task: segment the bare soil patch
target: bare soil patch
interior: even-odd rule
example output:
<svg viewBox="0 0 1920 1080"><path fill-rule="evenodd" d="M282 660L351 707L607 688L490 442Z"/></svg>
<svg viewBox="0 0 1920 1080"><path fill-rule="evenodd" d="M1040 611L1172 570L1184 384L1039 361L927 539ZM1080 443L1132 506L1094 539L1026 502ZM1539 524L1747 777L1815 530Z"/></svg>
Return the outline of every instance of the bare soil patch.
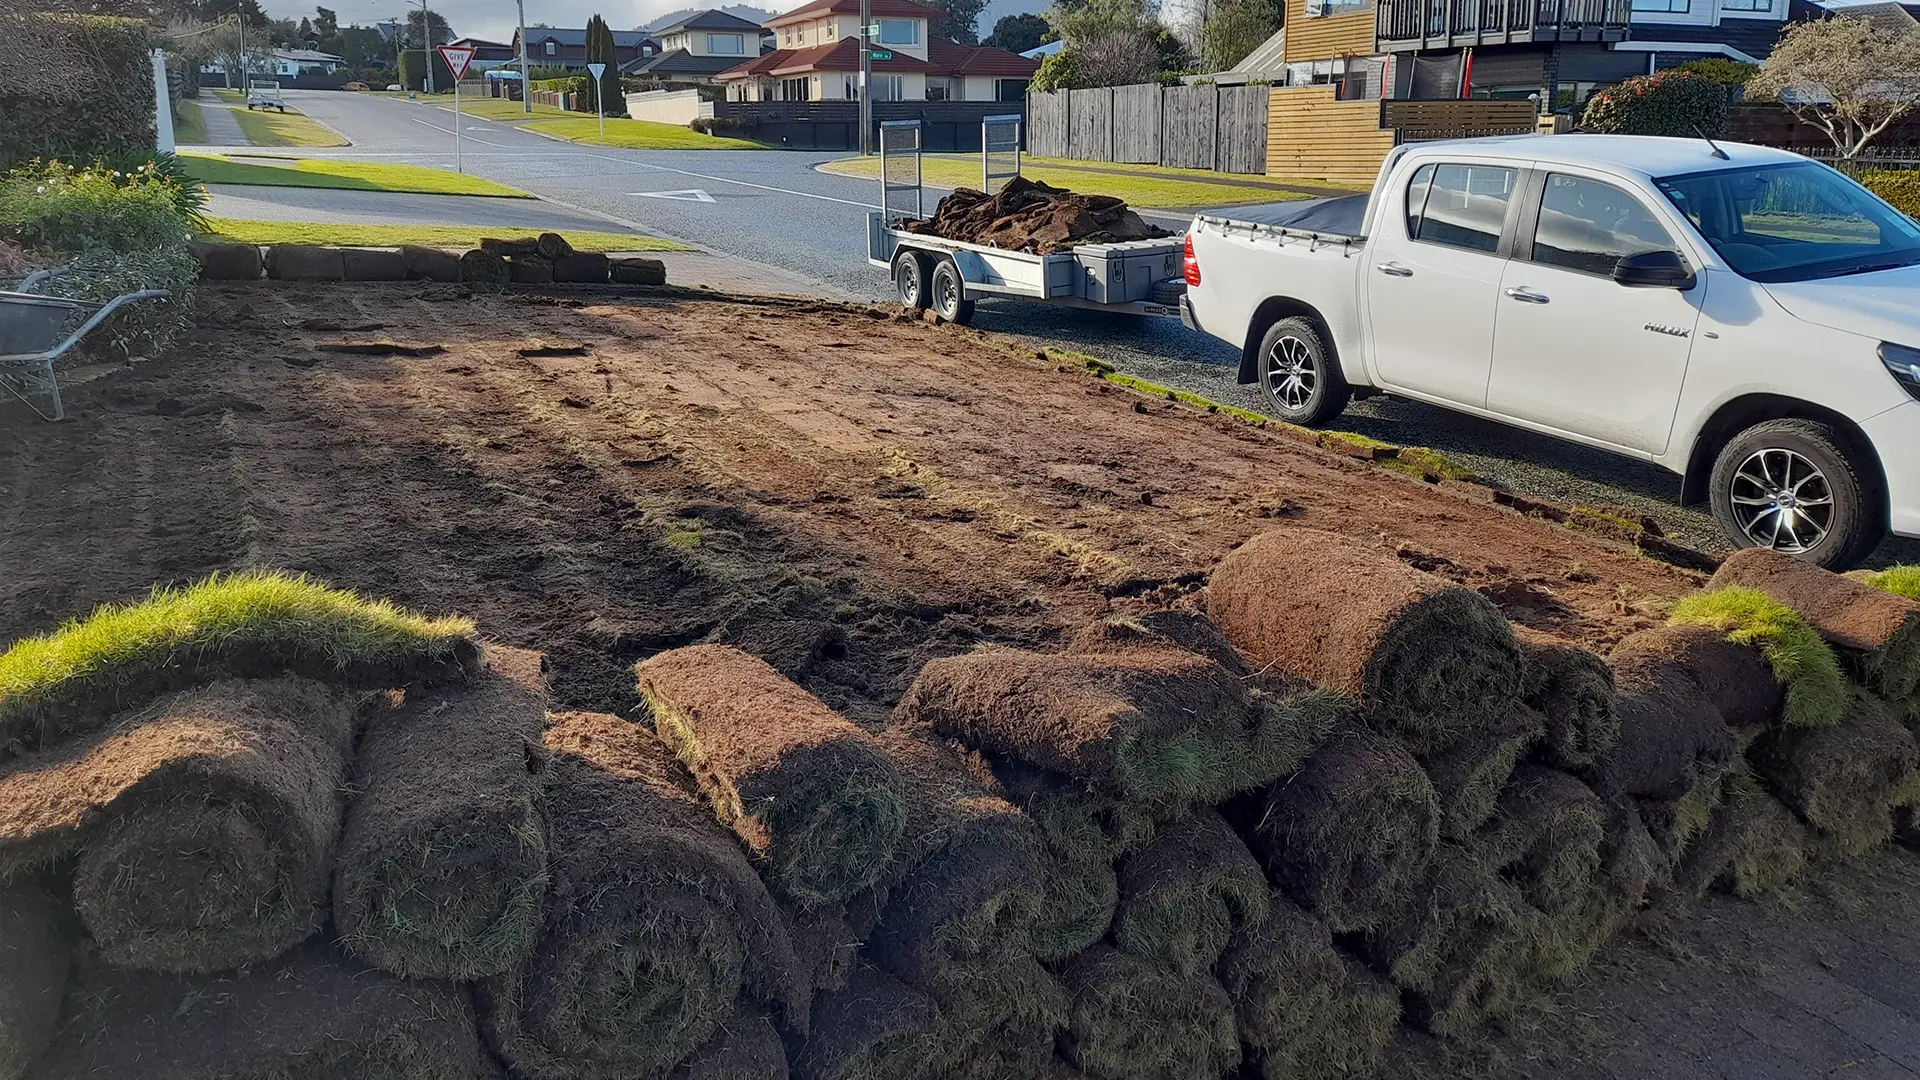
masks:
<svg viewBox="0 0 1920 1080"><path fill-rule="evenodd" d="M878 721L926 660L988 642L1047 648L1100 616L1164 604L1200 587L1217 558L1253 534L1273 529L1322 529L1360 540L1486 594L1514 620L1601 649L1647 624L1700 577L1593 539L1223 418L1135 396L976 334L870 310L798 302L572 292L502 294L445 286L262 284L204 286L194 336L170 355L75 389L68 424L45 426L0 406L0 641L46 629L97 604L222 569L264 565L300 570L425 610L466 612L492 639L549 651L557 707L623 711L635 704L631 663L664 648L706 640L740 643L857 720ZM364 326L409 349L360 350Z"/></svg>

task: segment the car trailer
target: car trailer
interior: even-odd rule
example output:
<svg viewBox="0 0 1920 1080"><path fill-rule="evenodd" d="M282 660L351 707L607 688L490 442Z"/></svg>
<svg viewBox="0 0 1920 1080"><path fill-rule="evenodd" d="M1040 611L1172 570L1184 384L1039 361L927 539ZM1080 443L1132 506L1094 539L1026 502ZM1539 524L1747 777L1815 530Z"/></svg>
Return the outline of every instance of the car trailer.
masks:
<svg viewBox="0 0 1920 1080"><path fill-rule="evenodd" d="M1107 244L1089 244L1045 255L998 248L909 231L904 226L925 217L920 120L882 122L880 148L881 211L868 213L868 262L891 273L900 302L912 310L933 309L943 320L964 325L972 318L976 299L1001 297L1131 315L1179 318L1178 304L1186 288L1182 273L1183 239L1178 237ZM983 122L982 188L990 194L1020 172L1020 115L987 117Z"/></svg>

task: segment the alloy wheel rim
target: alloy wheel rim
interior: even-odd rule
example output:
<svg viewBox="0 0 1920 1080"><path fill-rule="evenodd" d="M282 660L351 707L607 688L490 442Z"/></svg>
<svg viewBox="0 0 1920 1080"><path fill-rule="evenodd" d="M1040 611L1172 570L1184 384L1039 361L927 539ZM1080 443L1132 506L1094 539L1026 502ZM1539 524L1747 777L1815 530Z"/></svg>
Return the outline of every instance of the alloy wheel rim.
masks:
<svg viewBox="0 0 1920 1080"><path fill-rule="evenodd" d="M1729 497L1736 522L1745 537L1755 545L1790 554L1806 552L1825 539L1833 525L1834 503L1832 488L1823 471L1808 458L1792 449L1764 448L1748 456L1737 468L1730 483Z"/></svg>
<svg viewBox="0 0 1920 1080"><path fill-rule="evenodd" d="M1285 408L1294 411L1303 410L1309 403L1318 385L1318 374L1313 355L1307 344L1298 338L1289 336L1280 339L1269 349L1266 382L1266 387L1270 395Z"/></svg>

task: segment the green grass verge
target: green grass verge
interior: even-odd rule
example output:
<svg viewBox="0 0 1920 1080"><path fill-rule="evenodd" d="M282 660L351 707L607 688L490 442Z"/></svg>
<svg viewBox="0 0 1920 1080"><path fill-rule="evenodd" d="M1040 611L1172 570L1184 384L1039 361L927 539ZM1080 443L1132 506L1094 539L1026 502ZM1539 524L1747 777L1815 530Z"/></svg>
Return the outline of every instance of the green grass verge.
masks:
<svg viewBox="0 0 1920 1080"><path fill-rule="evenodd" d="M277 110L250 110L245 107L245 95L238 90L216 89L212 92L221 100L236 106L231 111L250 143L257 147L327 147L348 145L347 141L328 128L293 110L282 113Z"/></svg>
<svg viewBox="0 0 1920 1080"><path fill-rule="evenodd" d="M1133 207L1157 207L1218 206L1286 201L1310 197L1278 190L1158 173L1119 174L1050 167L1028 158L1021 165L1025 177L1085 194L1101 194L1122 198ZM976 157L927 157L923 159L923 180L931 186L978 188L982 181L980 159ZM842 175L877 180L879 159L867 156L828 163L821 170Z"/></svg>
<svg viewBox="0 0 1920 1080"><path fill-rule="evenodd" d="M1801 615L1759 590L1745 587L1732 587L1685 596L1673 608L1668 622L1673 625L1700 625L1727 632L1729 640L1756 647L1768 661L1777 680L1788 689L1783 721L1789 726L1829 726L1841 722L1851 695L1835 653Z"/></svg>
<svg viewBox="0 0 1920 1080"><path fill-rule="evenodd" d="M1874 588L1920 602L1920 566L1896 566L1883 571L1872 573L1865 578L1865 583Z"/></svg>
<svg viewBox="0 0 1920 1080"><path fill-rule="evenodd" d="M570 114L570 119L540 119L521 125L523 129L588 145L637 149L761 150L778 148L748 140L707 135L685 127L649 121L608 118L602 135L599 121L595 117Z"/></svg>
<svg viewBox="0 0 1920 1080"><path fill-rule="evenodd" d="M35 745L49 732L74 732L96 726L115 711L167 689L198 681L189 674L205 669L214 674L264 674L290 670L316 678L337 674L383 686L403 685L385 679L417 669L457 663L475 628L469 619L429 618L297 576L273 571L213 576L184 588L158 589L142 602L107 606L44 635L19 641L0 656L0 757L10 745Z"/></svg>
<svg viewBox="0 0 1920 1080"><path fill-rule="evenodd" d="M530 112L526 111L522 102L504 99L487 98L478 100L462 99L460 106L463 115L498 121L516 121L546 118L578 118L581 114L553 106L537 104L533 105ZM451 95L438 95L430 97L424 95L417 99L420 103L452 111L454 104ZM404 98L405 94L391 94L387 96Z"/></svg>
<svg viewBox="0 0 1920 1080"><path fill-rule="evenodd" d="M258 245L301 244L368 247L394 247L405 245L451 248L475 248L483 237L520 236L529 230L475 225L384 225L262 221L217 217L208 219L209 228L200 238L204 240ZM576 251L591 253L635 251L684 251L692 249L675 241L633 234L569 231L563 234Z"/></svg>
<svg viewBox="0 0 1920 1080"><path fill-rule="evenodd" d="M191 100L182 100L179 107L179 113L174 124L174 133L176 144L183 145L204 145L208 138L205 126L204 116L199 103Z"/></svg>
<svg viewBox="0 0 1920 1080"><path fill-rule="evenodd" d="M206 184L239 184L395 192L520 198L533 198L526 192L477 177L440 169L394 163L288 158L285 165L268 165L236 160L226 156L187 154L179 158L188 173Z"/></svg>

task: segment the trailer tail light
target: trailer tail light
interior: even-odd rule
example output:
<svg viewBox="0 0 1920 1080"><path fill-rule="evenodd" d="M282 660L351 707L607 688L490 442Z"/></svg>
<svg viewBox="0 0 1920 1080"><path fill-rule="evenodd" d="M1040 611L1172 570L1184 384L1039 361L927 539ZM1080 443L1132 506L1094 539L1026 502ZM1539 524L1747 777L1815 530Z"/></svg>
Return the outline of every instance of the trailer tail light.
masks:
<svg viewBox="0 0 1920 1080"><path fill-rule="evenodd" d="M1183 255L1183 268L1184 280L1189 287L1198 287L1201 283L1201 272L1195 253L1192 234L1190 232L1185 239Z"/></svg>

